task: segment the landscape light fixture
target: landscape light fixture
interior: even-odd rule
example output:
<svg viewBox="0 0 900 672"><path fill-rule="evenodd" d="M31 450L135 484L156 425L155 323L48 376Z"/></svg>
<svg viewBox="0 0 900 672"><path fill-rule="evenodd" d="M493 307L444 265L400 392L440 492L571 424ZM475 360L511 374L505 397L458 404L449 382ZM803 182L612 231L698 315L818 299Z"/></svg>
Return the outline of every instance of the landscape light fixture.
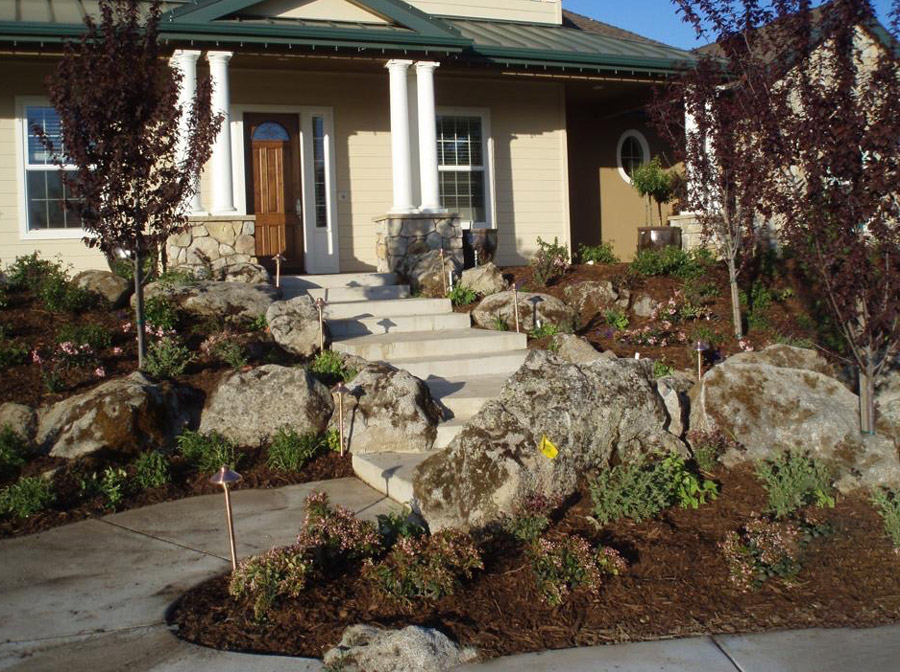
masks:
<svg viewBox="0 0 900 672"><path fill-rule="evenodd" d="M222 486L224 491L226 510L226 516L229 534L232 567L235 571L237 567L236 554L236 548L229 485L236 484L242 480L242 476L236 472L223 465L220 470L209 479L210 483Z"/></svg>
<svg viewBox="0 0 900 672"><path fill-rule="evenodd" d="M702 380L702 361L703 353L709 349L709 346L706 342L698 340L695 344L694 348L697 353L698 377L698 381Z"/></svg>
<svg viewBox="0 0 900 672"><path fill-rule="evenodd" d="M534 330L540 330L541 326L541 321L539 317L538 310L538 304L544 301L541 297L537 295L533 295L527 300L533 304L532 315L532 322Z"/></svg>
<svg viewBox="0 0 900 672"><path fill-rule="evenodd" d="M318 311L319 327L319 338L320 352L324 352L324 309L327 303L322 297L318 297L315 301L315 305Z"/></svg>
<svg viewBox="0 0 900 672"><path fill-rule="evenodd" d="M282 251L273 257L276 265L276 288L280 288L281 264L287 260Z"/></svg>
<svg viewBox="0 0 900 672"><path fill-rule="evenodd" d="M340 456L344 457L344 398L350 391L342 380L332 389L332 393L338 397L339 428L340 448Z"/></svg>
<svg viewBox="0 0 900 672"><path fill-rule="evenodd" d="M520 333L520 325L518 307L518 284L513 281L511 290L512 289L514 296L513 302L514 306L515 323L515 327L516 333Z"/></svg>
<svg viewBox="0 0 900 672"><path fill-rule="evenodd" d="M439 254L441 266L440 276L441 276L443 288L443 292L444 296L447 296L447 283L446 278L444 274L445 264L444 250L442 246L439 250ZM451 289L452 287L452 276L451 278Z"/></svg>

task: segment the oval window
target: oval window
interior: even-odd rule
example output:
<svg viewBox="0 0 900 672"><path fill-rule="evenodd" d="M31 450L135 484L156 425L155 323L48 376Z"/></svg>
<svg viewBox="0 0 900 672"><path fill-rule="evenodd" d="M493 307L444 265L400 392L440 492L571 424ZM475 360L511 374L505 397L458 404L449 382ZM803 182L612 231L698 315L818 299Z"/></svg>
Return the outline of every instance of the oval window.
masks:
<svg viewBox="0 0 900 672"><path fill-rule="evenodd" d="M626 130L619 139L617 154L617 161L620 174L627 183L631 184L631 174L636 168L650 161L650 154L649 145L644 135L636 130Z"/></svg>
<svg viewBox="0 0 900 672"><path fill-rule="evenodd" d="M251 139L261 141L282 141L287 142L290 138L288 133L284 127L275 122L265 122L257 127L253 132Z"/></svg>

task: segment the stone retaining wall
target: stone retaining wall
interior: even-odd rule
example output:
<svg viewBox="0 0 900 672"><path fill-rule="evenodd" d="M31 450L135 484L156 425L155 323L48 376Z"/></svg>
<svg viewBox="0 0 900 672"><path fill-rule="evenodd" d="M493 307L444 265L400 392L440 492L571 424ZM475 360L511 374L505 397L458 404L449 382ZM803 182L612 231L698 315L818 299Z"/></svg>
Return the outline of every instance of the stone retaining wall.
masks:
<svg viewBox="0 0 900 672"><path fill-rule="evenodd" d="M462 230L457 215L434 215L412 214L410 215L389 215L376 221L378 272L391 272L400 269L407 257L418 255L443 248L448 256L456 257L461 267L463 263L463 243Z"/></svg>
<svg viewBox="0 0 900 672"><path fill-rule="evenodd" d="M167 241L166 250L169 267L188 267L194 269L210 269L216 274L226 271L230 267L250 263L256 264L255 247L255 218L251 216L237 216L233 217L199 217L190 219L190 227L182 233L171 236Z"/></svg>

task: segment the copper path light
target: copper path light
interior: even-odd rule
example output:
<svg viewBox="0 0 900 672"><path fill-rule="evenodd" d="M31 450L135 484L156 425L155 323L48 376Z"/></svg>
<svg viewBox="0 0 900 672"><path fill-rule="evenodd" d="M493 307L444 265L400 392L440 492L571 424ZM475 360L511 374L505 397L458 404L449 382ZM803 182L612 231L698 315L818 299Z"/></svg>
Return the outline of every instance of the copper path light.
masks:
<svg viewBox="0 0 900 672"><path fill-rule="evenodd" d="M344 457L344 447L345 443L344 436L344 398L350 391L342 380L332 389L332 393L337 396L338 400L339 428L340 450L340 456Z"/></svg>
<svg viewBox="0 0 900 672"><path fill-rule="evenodd" d="M286 261L286 258L281 251L273 257L276 265L276 288L280 288L281 264Z"/></svg>
<svg viewBox="0 0 900 672"><path fill-rule="evenodd" d="M226 515L229 534L232 567L235 571L237 567L236 554L236 548L229 485L236 484L242 480L242 476L236 472L223 465L220 470L209 479L210 483L222 486L224 491L226 508Z"/></svg>
<svg viewBox="0 0 900 672"><path fill-rule="evenodd" d="M697 353L698 381L702 380L702 363L703 353L709 349L709 346L706 342L698 340L695 345L694 348Z"/></svg>
<svg viewBox="0 0 900 672"><path fill-rule="evenodd" d="M319 327L319 340L320 352L324 352L324 309L327 303L322 297L318 297L315 301L315 305L318 311Z"/></svg>
<svg viewBox="0 0 900 672"><path fill-rule="evenodd" d="M442 246L439 250L439 254L441 267L440 275L442 280L443 290L444 297L447 295L447 284L446 277L444 273L445 265L445 261L444 250ZM451 281L452 284L452 278Z"/></svg>
<svg viewBox="0 0 900 672"><path fill-rule="evenodd" d="M516 282L512 282L512 289L514 297L513 302L514 311L515 319L515 327L516 333L520 333L520 325L518 307L518 286Z"/></svg>

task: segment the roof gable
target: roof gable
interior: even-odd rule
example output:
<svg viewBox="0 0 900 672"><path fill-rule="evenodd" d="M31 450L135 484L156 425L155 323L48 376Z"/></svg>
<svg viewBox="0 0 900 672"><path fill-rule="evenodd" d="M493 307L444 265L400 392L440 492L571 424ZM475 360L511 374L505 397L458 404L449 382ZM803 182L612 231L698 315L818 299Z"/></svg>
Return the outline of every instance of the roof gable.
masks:
<svg viewBox="0 0 900 672"><path fill-rule="evenodd" d="M322 21L332 21L383 24L390 23L390 20L349 0L263 0L252 5L240 12L241 16L260 18L285 19L296 19Z"/></svg>

